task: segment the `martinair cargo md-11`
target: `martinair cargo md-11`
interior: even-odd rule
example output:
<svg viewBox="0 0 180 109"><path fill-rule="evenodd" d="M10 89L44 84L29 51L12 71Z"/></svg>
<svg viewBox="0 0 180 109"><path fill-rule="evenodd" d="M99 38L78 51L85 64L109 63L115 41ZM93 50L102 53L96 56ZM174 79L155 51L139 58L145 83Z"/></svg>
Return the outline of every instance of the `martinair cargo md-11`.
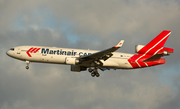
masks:
<svg viewBox="0 0 180 109"><path fill-rule="evenodd" d="M147 67L163 64L165 64L165 59L160 58L164 56L170 55L170 53L173 53L174 49L165 47L163 47L171 32L171 31L164 30L156 37L150 42L146 45L136 45L135 50L136 54L130 54L118 52L114 52L118 49L122 47L124 40L121 40L117 45L110 48L102 51L86 50L81 49L61 48L52 47L34 46L20 46L12 48L8 51L7 50L7 55L16 59L24 61L27 63L26 69L29 69L29 63L32 62L49 63L58 64L62 64L71 65L71 71L79 72L88 70L91 74L92 77L97 76L95 77L99 77L98 69L102 70L103 71L107 69L131 69Z"/></svg>

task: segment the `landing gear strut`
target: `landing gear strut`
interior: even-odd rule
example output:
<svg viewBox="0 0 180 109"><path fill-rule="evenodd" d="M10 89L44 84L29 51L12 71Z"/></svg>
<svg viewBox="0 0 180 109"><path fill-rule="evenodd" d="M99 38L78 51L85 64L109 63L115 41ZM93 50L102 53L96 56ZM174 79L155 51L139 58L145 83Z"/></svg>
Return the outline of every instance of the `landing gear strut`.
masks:
<svg viewBox="0 0 180 109"><path fill-rule="evenodd" d="M26 61L27 66L25 67L28 71L29 67L30 62L28 61Z"/></svg>
<svg viewBox="0 0 180 109"><path fill-rule="evenodd" d="M90 67L88 70L91 74L92 77L96 77L94 76L99 77L100 75L97 70L97 68L91 69Z"/></svg>

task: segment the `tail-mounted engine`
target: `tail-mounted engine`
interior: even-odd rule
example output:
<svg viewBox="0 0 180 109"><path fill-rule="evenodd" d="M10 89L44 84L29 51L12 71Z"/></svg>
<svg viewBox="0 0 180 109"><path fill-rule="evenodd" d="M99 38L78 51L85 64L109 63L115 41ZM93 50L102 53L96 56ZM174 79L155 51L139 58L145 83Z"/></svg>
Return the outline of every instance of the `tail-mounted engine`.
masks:
<svg viewBox="0 0 180 109"><path fill-rule="evenodd" d="M143 45L136 45L135 48L135 53L137 53L145 46Z"/></svg>
<svg viewBox="0 0 180 109"><path fill-rule="evenodd" d="M169 55L171 55L169 54L174 52L174 49L165 47L163 47L164 52L163 53L164 56Z"/></svg>

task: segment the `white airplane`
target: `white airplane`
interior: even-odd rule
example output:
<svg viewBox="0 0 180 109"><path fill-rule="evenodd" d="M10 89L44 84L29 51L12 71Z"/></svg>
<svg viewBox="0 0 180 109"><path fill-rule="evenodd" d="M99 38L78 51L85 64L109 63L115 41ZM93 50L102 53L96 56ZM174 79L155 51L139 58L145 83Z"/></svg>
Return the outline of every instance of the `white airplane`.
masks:
<svg viewBox="0 0 180 109"><path fill-rule="evenodd" d="M6 53L9 56L16 59L24 61L27 63L26 69L29 69L29 63L32 62L49 63L58 64L62 64L71 65L71 71L79 72L88 70L91 74L92 77L97 76L95 77L99 77L98 69L102 70L103 71L107 69L130 69L148 67L156 65L165 64L165 60L160 57L170 55L170 53L173 53L174 49L165 47L163 47L165 43L171 32L172 31L168 31L164 30L156 37L150 42L146 45L136 45L135 50L136 54L131 54L116 52L115 51L121 47L122 47L124 40L121 40L117 45L110 48L102 51L86 50L81 49L61 48L52 47L34 46L20 46L12 48Z"/></svg>

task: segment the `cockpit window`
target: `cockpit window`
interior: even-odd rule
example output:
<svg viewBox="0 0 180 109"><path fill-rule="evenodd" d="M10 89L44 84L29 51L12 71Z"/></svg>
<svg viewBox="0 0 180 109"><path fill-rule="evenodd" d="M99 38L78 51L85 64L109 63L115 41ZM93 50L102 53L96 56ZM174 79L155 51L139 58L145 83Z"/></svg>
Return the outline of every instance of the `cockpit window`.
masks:
<svg viewBox="0 0 180 109"><path fill-rule="evenodd" d="M9 49L13 51L14 51L14 48Z"/></svg>

